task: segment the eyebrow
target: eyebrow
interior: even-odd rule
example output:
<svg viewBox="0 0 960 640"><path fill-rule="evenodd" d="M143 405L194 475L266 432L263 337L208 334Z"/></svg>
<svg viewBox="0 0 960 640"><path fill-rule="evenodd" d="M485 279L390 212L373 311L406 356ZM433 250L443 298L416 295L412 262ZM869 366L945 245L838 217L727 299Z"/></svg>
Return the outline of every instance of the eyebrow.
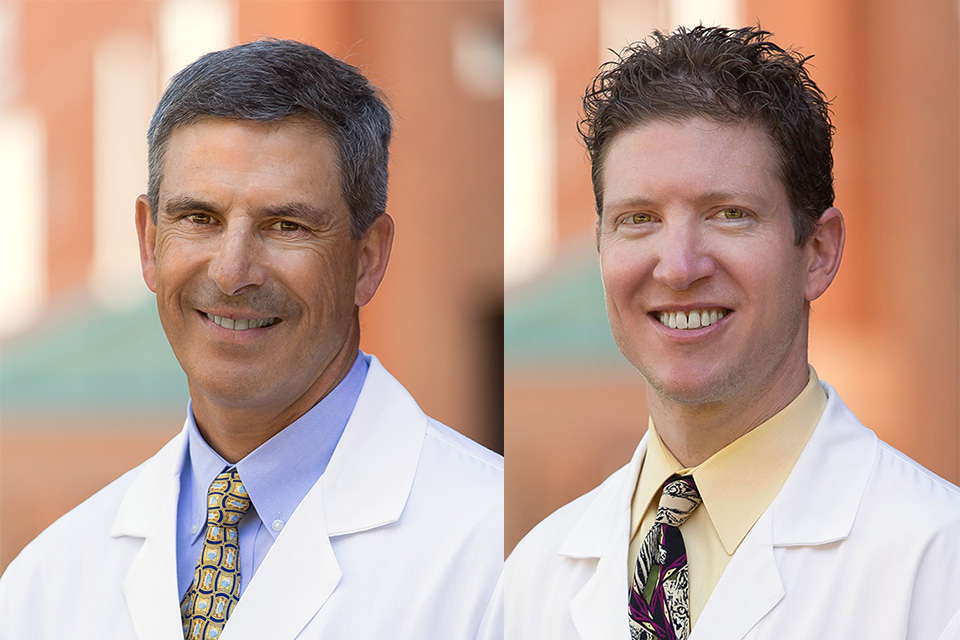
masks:
<svg viewBox="0 0 960 640"><path fill-rule="evenodd" d="M218 210L213 204L196 197L188 196L178 196L169 199L165 202L161 212L171 214L177 214L192 211L198 211L214 213Z"/></svg>
<svg viewBox="0 0 960 640"><path fill-rule="evenodd" d="M260 214L269 217L296 218L306 220L315 225L321 225L327 222L331 219L331 213L306 203L300 202L290 202L266 207L259 210Z"/></svg>
<svg viewBox="0 0 960 640"><path fill-rule="evenodd" d="M763 194L748 191L732 190L709 190L697 194L693 200L699 204L721 202L741 202L746 205L751 204L757 204L758 200L765 201ZM658 204L656 200L642 195L622 198L604 205L604 211L638 207L640 208L653 207Z"/></svg>
<svg viewBox="0 0 960 640"><path fill-rule="evenodd" d="M604 211L611 209L642 207L640 208L652 206L655 203L653 199L641 196L635 196L620 199L610 202L605 202L603 207Z"/></svg>
<svg viewBox="0 0 960 640"><path fill-rule="evenodd" d="M751 191L735 190L711 190L699 194L697 198L698 202L741 202L745 204L755 204L766 201L766 194Z"/></svg>
<svg viewBox="0 0 960 640"><path fill-rule="evenodd" d="M331 217L328 212L303 202L289 202L257 209L258 214L265 217L290 217L303 219L319 225L328 221ZM163 212L174 215L189 212L219 213L222 209L213 203L198 197L184 195L173 197L166 201Z"/></svg>

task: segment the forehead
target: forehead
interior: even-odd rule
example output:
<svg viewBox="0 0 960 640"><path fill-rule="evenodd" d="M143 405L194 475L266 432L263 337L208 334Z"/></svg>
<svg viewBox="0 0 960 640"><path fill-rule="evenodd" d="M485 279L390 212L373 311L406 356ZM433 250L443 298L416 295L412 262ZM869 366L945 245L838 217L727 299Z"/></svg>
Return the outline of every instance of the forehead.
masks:
<svg viewBox="0 0 960 640"><path fill-rule="evenodd" d="M725 192L762 197L768 199L787 198L779 176L779 161L773 141L762 127L747 121L720 123L700 118L691 118L678 121L656 120L628 129L614 136L607 147L602 172L605 211L626 200L648 199L655 200Z"/></svg>
<svg viewBox="0 0 960 640"><path fill-rule="evenodd" d="M335 141L317 124L304 118L294 118L278 121L262 122L221 118L205 118L195 122L177 127L168 140L164 155L164 169L161 191L166 193L219 187L272 190L296 189L315 192L320 196L331 196L333 191L339 192L339 171Z"/></svg>

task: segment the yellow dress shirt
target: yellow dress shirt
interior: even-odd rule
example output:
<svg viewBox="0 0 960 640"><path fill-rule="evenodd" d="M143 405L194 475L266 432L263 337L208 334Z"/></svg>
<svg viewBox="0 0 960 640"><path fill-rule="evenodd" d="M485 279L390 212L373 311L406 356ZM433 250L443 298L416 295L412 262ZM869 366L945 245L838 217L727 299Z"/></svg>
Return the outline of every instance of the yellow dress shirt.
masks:
<svg viewBox="0 0 960 640"><path fill-rule="evenodd" d="M768 420L730 444L696 467L686 470L660 441L651 418L647 449L631 504L631 537L629 557L629 574L631 583L635 564L644 538L654 522L663 484L670 476L692 474L703 501L681 528L689 566L691 630L692 629L730 559L749 531L777 495L816 426L825 407L827 398L815 371L810 367L809 381L803 390L790 404Z"/></svg>

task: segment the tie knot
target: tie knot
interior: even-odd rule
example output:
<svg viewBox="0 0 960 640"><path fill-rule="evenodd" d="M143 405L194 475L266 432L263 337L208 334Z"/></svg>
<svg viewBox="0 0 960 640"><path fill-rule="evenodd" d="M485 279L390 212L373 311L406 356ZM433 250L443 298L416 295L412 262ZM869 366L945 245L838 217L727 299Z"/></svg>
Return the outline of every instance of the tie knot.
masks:
<svg viewBox="0 0 960 640"><path fill-rule="evenodd" d="M236 526L243 515L251 507L251 502L245 488L240 479L237 469L233 468L218 475L211 484L207 496L207 505L208 523L229 526Z"/></svg>
<svg viewBox="0 0 960 640"><path fill-rule="evenodd" d="M658 508L655 520L657 524L664 524L677 527L683 524L702 501L692 476L684 476L669 480L664 484L662 496Z"/></svg>

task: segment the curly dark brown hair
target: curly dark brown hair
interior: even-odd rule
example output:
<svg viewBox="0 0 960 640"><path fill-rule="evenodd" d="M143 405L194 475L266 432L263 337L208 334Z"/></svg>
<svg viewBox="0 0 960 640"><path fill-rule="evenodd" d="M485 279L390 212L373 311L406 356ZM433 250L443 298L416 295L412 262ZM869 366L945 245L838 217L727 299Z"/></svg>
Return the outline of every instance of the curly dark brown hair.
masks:
<svg viewBox="0 0 960 640"><path fill-rule="evenodd" d="M791 205L797 246L807 242L822 212L834 204L832 142L833 128L828 100L809 75L806 63L810 58L769 41L770 33L757 27L734 29L698 26L690 29L681 27L669 35L656 30L648 40L626 47L615 61L604 64L583 98L584 115L578 126L588 151L598 216L602 216L603 198L602 173L606 150L611 140L620 132L654 120L682 121L694 116L718 122L754 121L769 133L779 158L779 174Z"/></svg>

